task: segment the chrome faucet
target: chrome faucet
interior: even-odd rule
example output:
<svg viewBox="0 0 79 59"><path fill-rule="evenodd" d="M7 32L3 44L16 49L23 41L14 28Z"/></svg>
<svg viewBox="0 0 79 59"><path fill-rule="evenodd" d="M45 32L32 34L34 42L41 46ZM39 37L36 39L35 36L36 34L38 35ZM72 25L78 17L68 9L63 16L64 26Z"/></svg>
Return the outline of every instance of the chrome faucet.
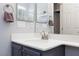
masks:
<svg viewBox="0 0 79 59"><path fill-rule="evenodd" d="M48 33L44 31L42 31L42 39L44 40L48 40Z"/></svg>

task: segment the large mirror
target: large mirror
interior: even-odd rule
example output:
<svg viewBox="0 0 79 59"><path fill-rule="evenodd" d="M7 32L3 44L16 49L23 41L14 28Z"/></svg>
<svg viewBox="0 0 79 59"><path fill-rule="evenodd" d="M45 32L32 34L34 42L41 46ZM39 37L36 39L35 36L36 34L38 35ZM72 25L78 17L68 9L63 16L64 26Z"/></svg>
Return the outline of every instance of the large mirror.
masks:
<svg viewBox="0 0 79 59"><path fill-rule="evenodd" d="M27 22L25 23L27 24L28 22L28 26L27 27L29 28L31 26L30 30L31 28L33 31L34 32L39 32L46 31L50 33L57 34L79 34L79 15L78 17L79 13L79 4L72 4L68 3L70 4L66 3L68 4L64 3L18 3L17 6L17 21ZM32 23L31 25L29 24Z"/></svg>
<svg viewBox="0 0 79 59"><path fill-rule="evenodd" d="M27 23L30 23L28 24L30 25L26 27L29 27L33 25L31 25L30 24L31 23L33 23L34 26L33 27L35 28L31 28L35 31L33 32L40 32L44 31L52 33L53 32L52 28L55 26L49 26L48 22L49 24L49 19L52 20L53 23L53 7L52 9L53 5L51 2L51 4L45 3L18 3L17 6L17 21L23 21Z"/></svg>

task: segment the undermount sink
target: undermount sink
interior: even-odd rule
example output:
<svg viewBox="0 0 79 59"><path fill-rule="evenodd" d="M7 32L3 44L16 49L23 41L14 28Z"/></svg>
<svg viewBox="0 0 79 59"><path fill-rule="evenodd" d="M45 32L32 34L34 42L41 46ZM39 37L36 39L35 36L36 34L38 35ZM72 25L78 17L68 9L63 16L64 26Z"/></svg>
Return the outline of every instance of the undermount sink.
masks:
<svg viewBox="0 0 79 59"><path fill-rule="evenodd" d="M58 40L47 39L49 40L42 39L38 38L40 39L36 38L34 40L34 38L31 40L24 40L24 42L29 42L40 43L40 44L43 43L47 43L45 44L52 42L52 43L56 43L56 40L58 43Z"/></svg>
<svg viewBox="0 0 79 59"><path fill-rule="evenodd" d="M48 41L52 39L47 39L35 38L31 38L33 39L23 40L26 41Z"/></svg>

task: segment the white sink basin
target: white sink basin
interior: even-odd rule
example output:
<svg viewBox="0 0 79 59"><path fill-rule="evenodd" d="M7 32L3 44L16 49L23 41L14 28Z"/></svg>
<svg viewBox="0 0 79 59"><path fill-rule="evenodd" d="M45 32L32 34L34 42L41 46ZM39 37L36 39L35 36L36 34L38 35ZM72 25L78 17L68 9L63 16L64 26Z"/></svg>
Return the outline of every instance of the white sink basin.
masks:
<svg viewBox="0 0 79 59"><path fill-rule="evenodd" d="M52 46L55 47L62 45L62 43L60 41L54 40L51 41L51 39L47 40L25 40L23 43L23 44L28 46L31 47L39 49L46 50L47 48L47 50L52 48Z"/></svg>

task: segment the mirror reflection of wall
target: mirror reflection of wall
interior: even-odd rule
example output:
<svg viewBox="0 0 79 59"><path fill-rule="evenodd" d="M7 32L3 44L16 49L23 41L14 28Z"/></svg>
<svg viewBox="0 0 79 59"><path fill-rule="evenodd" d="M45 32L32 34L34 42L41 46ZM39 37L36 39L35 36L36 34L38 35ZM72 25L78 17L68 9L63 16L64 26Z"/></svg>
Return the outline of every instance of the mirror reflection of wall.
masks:
<svg viewBox="0 0 79 59"><path fill-rule="evenodd" d="M18 20L31 21L35 20L34 19L34 14L35 4L31 3L18 3L17 6L17 16Z"/></svg>
<svg viewBox="0 0 79 59"><path fill-rule="evenodd" d="M40 32L44 31L52 33L54 32L53 29L50 28L48 24L49 20L49 16L51 16L51 20L53 21L53 10L52 6L53 8L53 3L47 4L49 3L36 3L38 4L34 3L18 3L17 6L17 18L18 20L16 21L25 21L27 24L27 21L30 25L30 22L34 24L35 25L34 28L34 32ZM27 26L30 27L30 26L31 25ZM52 26L51 26L52 28L54 27ZM28 29L28 31L29 31L29 30Z"/></svg>
<svg viewBox="0 0 79 59"><path fill-rule="evenodd" d="M37 22L48 22L48 4L46 3L41 3L37 4Z"/></svg>
<svg viewBox="0 0 79 59"><path fill-rule="evenodd" d="M26 22L26 24L29 23L27 24L29 25L23 26L27 28L25 28L28 32L37 32L48 31L49 33L60 34L79 34L79 4L76 4L72 3L74 4L66 3L18 3L17 6L17 21ZM26 29L29 28L28 30ZM31 28L31 31L30 30Z"/></svg>

